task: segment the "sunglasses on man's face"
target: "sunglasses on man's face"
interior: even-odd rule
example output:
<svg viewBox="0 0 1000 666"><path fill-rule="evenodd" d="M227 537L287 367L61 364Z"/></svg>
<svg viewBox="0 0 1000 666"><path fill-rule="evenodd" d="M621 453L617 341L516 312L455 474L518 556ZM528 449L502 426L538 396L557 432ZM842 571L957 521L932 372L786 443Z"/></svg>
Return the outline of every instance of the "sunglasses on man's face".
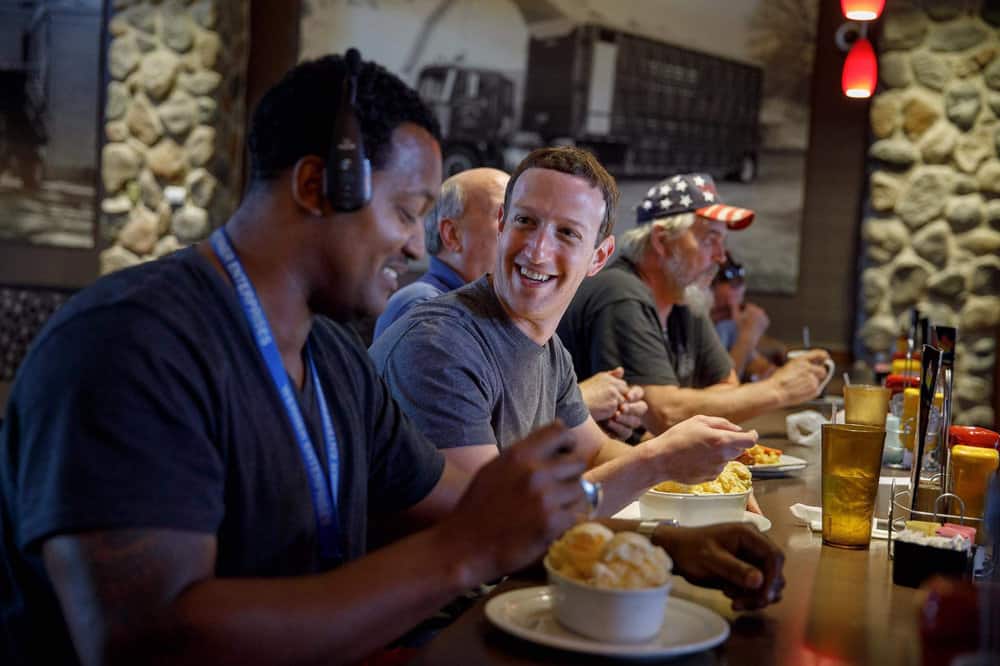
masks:
<svg viewBox="0 0 1000 666"><path fill-rule="evenodd" d="M745 277L745 268L741 265L733 265L731 264L719 269L716 279L720 281L743 281Z"/></svg>

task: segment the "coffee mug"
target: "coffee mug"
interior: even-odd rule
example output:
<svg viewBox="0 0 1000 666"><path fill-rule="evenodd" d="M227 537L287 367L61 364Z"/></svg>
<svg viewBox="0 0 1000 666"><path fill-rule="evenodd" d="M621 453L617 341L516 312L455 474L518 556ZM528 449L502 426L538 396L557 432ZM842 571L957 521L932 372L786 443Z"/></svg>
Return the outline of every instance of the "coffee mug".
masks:
<svg viewBox="0 0 1000 666"><path fill-rule="evenodd" d="M827 372L825 378L821 381L817 396L822 396L826 387L832 378L836 367L834 361L829 358L824 363ZM789 350L785 357L790 360L799 356L804 355L813 351L819 351L814 347L813 349L801 349Z"/></svg>

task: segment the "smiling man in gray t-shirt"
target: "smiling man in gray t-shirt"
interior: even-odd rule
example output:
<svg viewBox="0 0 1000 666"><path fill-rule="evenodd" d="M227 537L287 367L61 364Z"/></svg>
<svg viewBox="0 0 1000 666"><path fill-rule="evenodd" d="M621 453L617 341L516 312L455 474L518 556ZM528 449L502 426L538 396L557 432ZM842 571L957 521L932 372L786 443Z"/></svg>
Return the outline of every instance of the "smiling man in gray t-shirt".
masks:
<svg viewBox="0 0 1000 666"><path fill-rule="evenodd" d="M401 320L391 325L369 350L379 373L389 382L395 398L426 436L443 448L461 447L471 442L496 445L501 449L519 439L521 433L530 432L558 417L571 428L583 424L589 415L579 390L570 357L556 336L541 346L520 330L505 312L493 290L489 277L485 277L436 299L419 304Z"/></svg>
<svg viewBox="0 0 1000 666"><path fill-rule="evenodd" d="M599 272L614 251L613 216L618 193L614 181L590 153L574 148L550 148L533 152L514 172L509 182L499 222L500 234L497 261L493 274L440 299L417 306L383 333L370 350L377 368L408 416L443 449L448 460L469 471L478 469L534 425L559 417L572 429L578 449L587 456L591 468L585 476L604 485L603 513L613 513L658 481L714 478L725 464L755 442L757 437L722 419L694 418L633 448L608 437L588 414L579 393L570 357L555 334L555 328L585 276Z"/></svg>

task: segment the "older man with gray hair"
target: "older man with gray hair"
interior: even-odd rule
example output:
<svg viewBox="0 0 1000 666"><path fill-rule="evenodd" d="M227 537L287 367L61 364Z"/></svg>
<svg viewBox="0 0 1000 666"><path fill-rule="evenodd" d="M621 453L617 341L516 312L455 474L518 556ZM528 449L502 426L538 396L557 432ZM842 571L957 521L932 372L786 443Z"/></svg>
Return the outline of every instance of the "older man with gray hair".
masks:
<svg viewBox="0 0 1000 666"><path fill-rule="evenodd" d="M432 211L425 217L425 243L430 259L429 269L417 280L397 291L390 299L383 314L377 320L374 334L375 338L416 304L446 293L478 278L487 272L495 263L498 231L498 216L509 175L501 170L490 168L476 168L453 175L442 183L440 195Z"/></svg>
<svg viewBox="0 0 1000 666"><path fill-rule="evenodd" d="M642 423L655 435L693 415L704 414L740 421L774 408L795 404L816 397L825 374L826 352L818 350L792 360L768 379L751 385L741 385L732 368L730 357L718 338L707 312L711 302L708 288L719 264L725 260L724 240L729 230L741 230L753 222L754 211L721 204L712 178L705 174L674 175L651 188L637 209L637 226L621 236L618 259L602 272L584 281L558 327L558 334L572 356L578 377L622 366L626 382L642 387L649 408Z"/></svg>

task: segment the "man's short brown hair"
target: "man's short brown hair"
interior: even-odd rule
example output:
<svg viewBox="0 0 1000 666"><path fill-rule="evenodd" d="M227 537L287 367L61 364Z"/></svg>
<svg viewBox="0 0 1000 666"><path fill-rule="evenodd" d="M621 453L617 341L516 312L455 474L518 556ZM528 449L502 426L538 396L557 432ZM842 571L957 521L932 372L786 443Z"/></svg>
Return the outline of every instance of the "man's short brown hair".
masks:
<svg viewBox="0 0 1000 666"><path fill-rule="evenodd" d="M537 148L524 158L514 170L506 188L504 200L504 220L510 208L510 201L514 187L520 175L529 168L548 169L584 178L589 182L592 187L597 187L601 192L605 205L604 215L598 233L595 246L609 236L614 228L616 207L619 199L619 192L615 180L590 151L572 146Z"/></svg>

